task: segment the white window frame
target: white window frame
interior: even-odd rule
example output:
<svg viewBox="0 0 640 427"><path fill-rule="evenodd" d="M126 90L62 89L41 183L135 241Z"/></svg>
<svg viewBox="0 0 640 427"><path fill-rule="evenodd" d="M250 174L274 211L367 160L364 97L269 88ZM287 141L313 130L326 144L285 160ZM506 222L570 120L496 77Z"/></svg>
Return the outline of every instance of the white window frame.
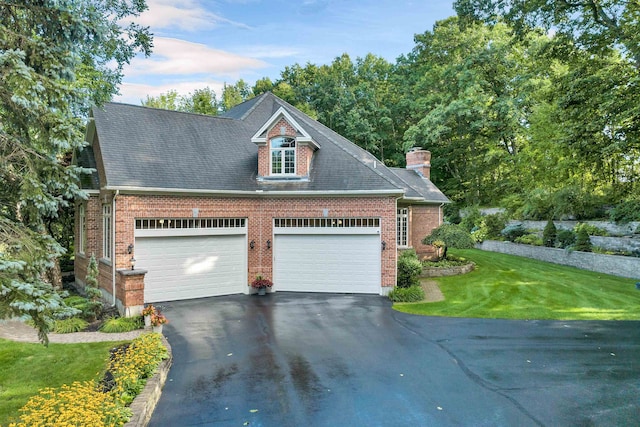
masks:
<svg viewBox="0 0 640 427"><path fill-rule="evenodd" d="M409 235L408 208L404 207L405 208L397 208L397 246L400 248L405 248L409 247L408 236Z"/></svg>
<svg viewBox="0 0 640 427"><path fill-rule="evenodd" d="M270 175L279 176L292 176L296 175L297 161L297 142L295 138L284 136L279 136L271 139L269 144L270 148L269 155L269 167ZM294 147L273 147L273 142L280 139L290 140L294 143ZM286 152L293 152L293 172L285 172L286 168ZM280 158L281 166L281 172L274 172L273 165L273 155L277 152Z"/></svg>
<svg viewBox="0 0 640 427"><path fill-rule="evenodd" d="M78 252L80 254L85 254L86 248L86 209L84 204L79 204L79 221Z"/></svg>
<svg viewBox="0 0 640 427"><path fill-rule="evenodd" d="M103 218L102 225L103 237L102 258L111 261L112 245L112 208L111 204L102 204L102 210Z"/></svg>

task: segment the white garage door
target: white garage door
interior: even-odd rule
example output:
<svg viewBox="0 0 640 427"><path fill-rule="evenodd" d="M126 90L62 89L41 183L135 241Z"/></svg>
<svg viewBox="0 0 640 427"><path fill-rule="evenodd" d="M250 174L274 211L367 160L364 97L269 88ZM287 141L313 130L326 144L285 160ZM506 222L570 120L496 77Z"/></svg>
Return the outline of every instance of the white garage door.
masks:
<svg viewBox="0 0 640 427"><path fill-rule="evenodd" d="M247 284L247 254L245 234L231 234L229 235L205 235L136 237L135 246L136 268L144 269L148 271L145 277L145 285L144 298L145 302L154 302L197 298L246 292ZM136 234L153 234L153 231L142 230ZM172 230L174 234L182 231Z"/></svg>
<svg viewBox="0 0 640 427"><path fill-rule="evenodd" d="M350 293L379 293L381 280L381 244L379 234L348 234L349 230L339 229L337 230L324 230L328 232L341 232L338 234L276 234L274 245L274 286L276 290L287 291ZM305 230L295 230L301 233ZM320 230L313 230L320 233Z"/></svg>

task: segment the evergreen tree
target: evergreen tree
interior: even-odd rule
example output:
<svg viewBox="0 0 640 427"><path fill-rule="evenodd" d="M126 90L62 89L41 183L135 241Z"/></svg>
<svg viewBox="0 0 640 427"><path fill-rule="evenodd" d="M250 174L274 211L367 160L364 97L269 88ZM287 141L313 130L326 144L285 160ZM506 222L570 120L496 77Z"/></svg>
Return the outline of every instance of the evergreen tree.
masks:
<svg viewBox="0 0 640 427"><path fill-rule="evenodd" d="M554 247L556 241L557 233L557 229L552 219L549 219L543 231L543 240L544 246L549 247Z"/></svg>
<svg viewBox="0 0 640 427"><path fill-rule="evenodd" d="M576 242L572 249L577 251L590 252L592 251L592 244L589 236L587 231L585 227L579 227L576 238Z"/></svg>
<svg viewBox="0 0 640 427"><path fill-rule="evenodd" d="M0 148L0 288L0 318L29 315L39 331L39 338L46 344L49 327L52 319L73 313L44 278L44 273L53 267L64 250L49 234L46 226L70 200L85 196L78 186L79 175L87 171L69 164L70 153L84 146L84 124L89 107L110 100L122 78L122 68L139 51L150 54L151 36L147 29L126 21L129 17L139 15L146 7L144 0L128 1L92 0L7 0L0 3Z"/></svg>

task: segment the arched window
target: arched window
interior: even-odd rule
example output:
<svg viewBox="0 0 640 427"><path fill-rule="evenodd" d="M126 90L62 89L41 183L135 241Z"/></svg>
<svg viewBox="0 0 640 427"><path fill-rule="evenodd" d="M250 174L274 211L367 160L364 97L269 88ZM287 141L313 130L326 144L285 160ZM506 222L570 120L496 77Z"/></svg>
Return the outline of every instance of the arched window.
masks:
<svg viewBox="0 0 640 427"><path fill-rule="evenodd" d="M296 153L295 147L296 143L294 138L284 137L278 137L271 139L271 175L295 175Z"/></svg>

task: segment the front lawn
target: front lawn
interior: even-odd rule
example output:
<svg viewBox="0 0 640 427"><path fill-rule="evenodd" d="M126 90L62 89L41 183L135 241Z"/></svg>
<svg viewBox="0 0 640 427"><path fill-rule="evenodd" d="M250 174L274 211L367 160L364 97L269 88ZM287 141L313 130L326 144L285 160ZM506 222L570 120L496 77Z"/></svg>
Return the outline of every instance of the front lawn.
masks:
<svg viewBox="0 0 640 427"><path fill-rule="evenodd" d="M510 255L472 249L468 250L450 250L453 255L465 257L477 263L475 271L461 276L444 277L436 279L445 297L445 301L428 303L395 303L394 308L403 312L423 315L480 318L536 319L589 320L640 320L640 291L635 288L635 280L612 276Z"/></svg>
<svg viewBox="0 0 640 427"><path fill-rule="evenodd" d="M0 339L0 425L8 425L10 419L17 419L19 409L28 401L31 396L36 395L41 388L50 387L58 387L64 384L70 384L75 381L82 381L101 378L106 369L110 349L122 344L121 342L102 342L79 344L50 344L48 348L41 344L23 343Z"/></svg>

